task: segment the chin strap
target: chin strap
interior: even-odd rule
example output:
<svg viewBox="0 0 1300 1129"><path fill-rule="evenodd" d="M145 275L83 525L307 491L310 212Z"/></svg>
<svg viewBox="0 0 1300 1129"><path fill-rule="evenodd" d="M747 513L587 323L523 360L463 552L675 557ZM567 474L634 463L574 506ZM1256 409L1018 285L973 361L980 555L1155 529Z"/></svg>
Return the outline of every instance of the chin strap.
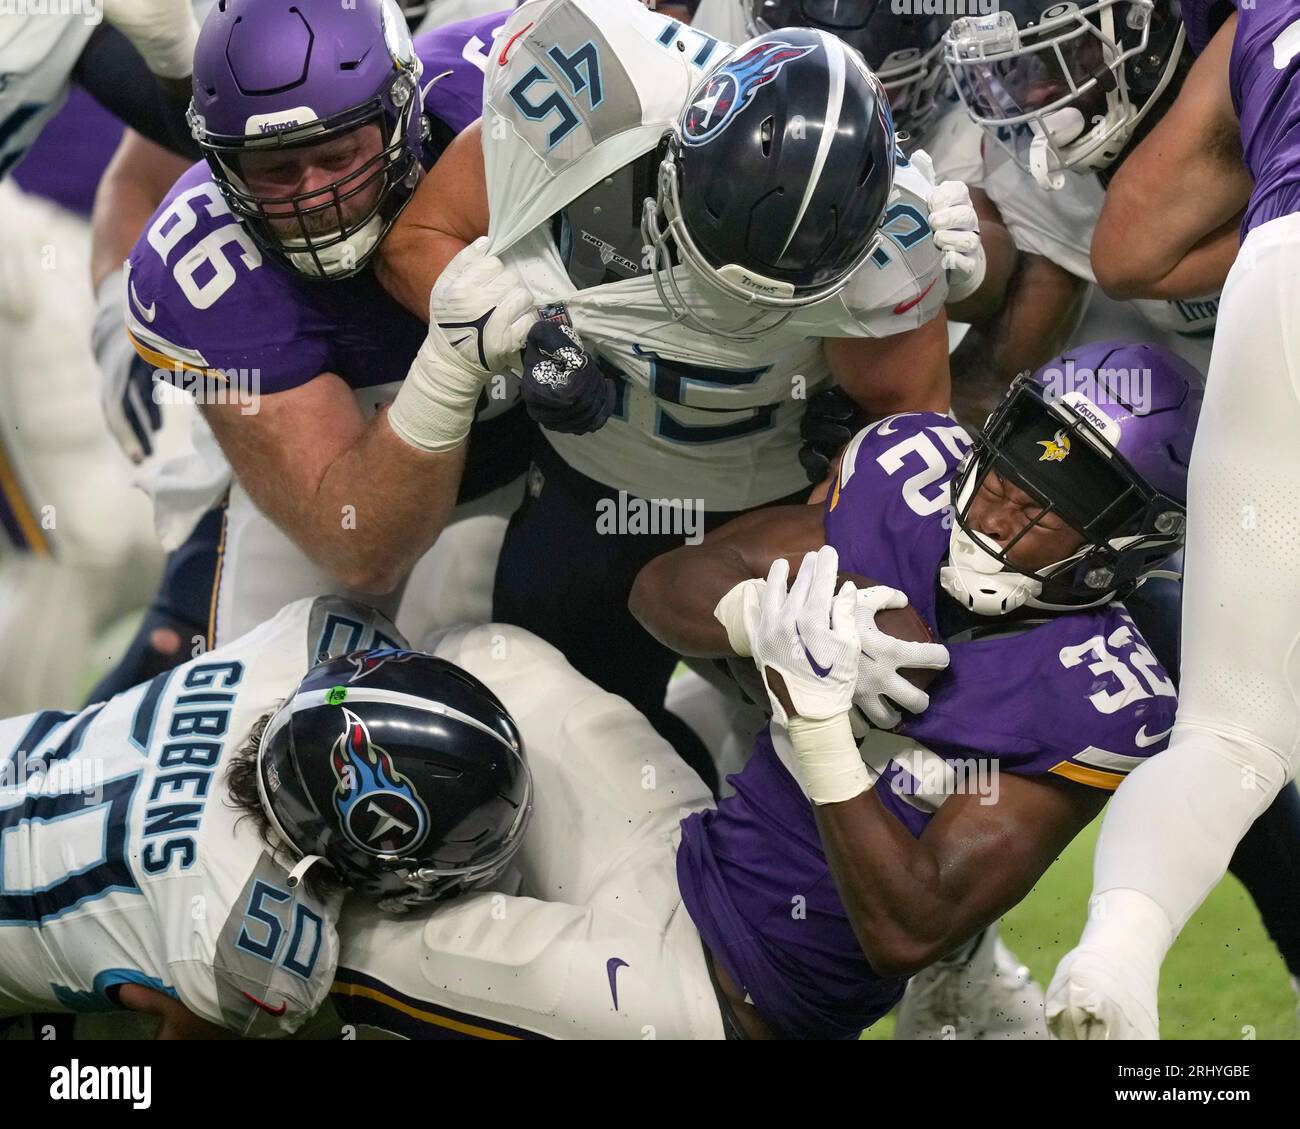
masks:
<svg viewBox="0 0 1300 1129"><path fill-rule="evenodd" d="M1034 179L1043 189L1053 191L1061 189L1065 182L1065 174L1057 147L1070 144L1075 141L1083 134L1086 122L1077 107L1069 106L1042 117L1033 119L1029 124L1033 137L1029 151L1029 166Z"/></svg>
<svg viewBox="0 0 1300 1129"><path fill-rule="evenodd" d="M1041 593L1042 583L1032 577L1010 570L994 555L989 543L979 534L969 534L958 524L954 524L950 541L949 564L941 567L939 579L942 589L976 615L999 616L1015 611Z"/></svg>
<svg viewBox="0 0 1300 1129"><path fill-rule="evenodd" d="M302 881L308 870L315 864L324 860L322 856L311 854L302 857L289 873L287 883L290 888L296 888Z"/></svg>

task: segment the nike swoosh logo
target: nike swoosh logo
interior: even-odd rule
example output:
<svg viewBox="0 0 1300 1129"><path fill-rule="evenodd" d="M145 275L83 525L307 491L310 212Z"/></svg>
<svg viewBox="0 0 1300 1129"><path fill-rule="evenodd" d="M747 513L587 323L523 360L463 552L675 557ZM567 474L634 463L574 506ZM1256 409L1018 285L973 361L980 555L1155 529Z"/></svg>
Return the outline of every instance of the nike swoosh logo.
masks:
<svg viewBox="0 0 1300 1129"><path fill-rule="evenodd" d="M533 27L533 22L531 22L511 37L502 48L498 58L498 65L504 67L507 63L507 54L515 41Z"/></svg>
<svg viewBox="0 0 1300 1129"><path fill-rule="evenodd" d="M607 971L613 1003L614 1009L618 1011L617 983L616 980L618 971L622 967L628 967L627 962L620 958L614 957L607 960Z"/></svg>
<svg viewBox="0 0 1300 1129"><path fill-rule="evenodd" d="M467 335L450 344L454 347L458 347L465 342L471 340L473 336L472 334L467 334Z"/></svg>
<svg viewBox="0 0 1300 1129"><path fill-rule="evenodd" d="M823 668L817 663L805 645L800 641L810 666L816 675L822 679L828 676L832 668L829 666Z"/></svg>
<svg viewBox="0 0 1300 1129"><path fill-rule="evenodd" d="M278 1008L273 1008L269 1005L246 991L242 991L242 995L270 1015L274 1017L278 1017L284 1015L287 1009L287 1002L282 1002Z"/></svg>
<svg viewBox="0 0 1300 1129"><path fill-rule="evenodd" d="M1135 737L1135 743L1138 747L1143 748L1151 746L1159 742L1169 736L1172 731L1172 726L1164 731L1153 735L1147 735L1145 729L1145 724L1139 730Z"/></svg>
<svg viewBox="0 0 1300 1129"><path fill-rule="evenodd" d="M894 307L893 313L896 315L904 314L920 304L937 283L938 280L937 275L920 295L915 298L899 304Z"/></svg>
<svg viewBox="0 0 1300 1129"><path fill-rule="evenodd" d="M152 303L147 307L143 304L139 298L134 285L134 281L130 281L129 287L132 300L137 310L146 322L152 323L156 315L156 302Z"/></svg>

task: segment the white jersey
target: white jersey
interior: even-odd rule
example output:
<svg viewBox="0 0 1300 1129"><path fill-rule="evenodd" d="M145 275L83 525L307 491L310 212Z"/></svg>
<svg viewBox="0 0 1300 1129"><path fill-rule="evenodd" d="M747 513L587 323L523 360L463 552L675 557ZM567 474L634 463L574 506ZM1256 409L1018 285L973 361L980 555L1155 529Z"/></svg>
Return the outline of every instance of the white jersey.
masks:
<svg viewBox="0 0 1300 1129"><path fill-rule="evenodd" d="M0 20L0 177L7 175L35 141L46 124L62 106L68 95L73 67L99 23L86 16L43 13L26 15L10 14Z"/></svg>
<svg viewBox="0 0 1300 1129"><path fill-rule="evenodd" d="M797 456L800 424L807 396L832 380L820 347L822 337L881 337L911 329L933 318L946 298L946 281L930 235L925 199L931 184L905 161L900 161L879 247L841 293L803 309L753 343L698 332L672 319L645 268L639 231L622 248L586 229L597 209L575 205L586 193L629 173L633 161L653 151L671 127L704 74L730 47L629 0L532 0L515 13L500 36L507 65L488 68L483 135L490 217L490 249L519 270L540 306L562 302L584 342L619 381L615 414L601 430L585 436L544 433L566 462L591 479L645 498L689 498L706 511L736 511L768 502L807 487ZM630 277L580 288L571 278L551 223L563 212L569 245L592 244L623 266ZM717 294L677 266L673 275L692 310L720 325L740 325L753 310Z"/></svg>
<svg viewBox="0 0 1300 1129"><path fill-rule="evenodd" d="M741 0L701 0L691 21L691 27L726 43L739 45L753 35L747 26Z"/></svg>
<svg viewBox="0 0 1300 1129"><path fill-rule="evenodd" d="M122 982L147 985L174 996L200 1017L246 1036L279 1035L296 1030L325 1000L337 962L338 897L317 901L301 886L289 889L285 861L271 852L253 823L227 803L226 768L256 722L290 694L320 654L397 643L396 632L374 613L334 598L298 601L246 636L77 715L50 710L0 722L0 896L0 1016L39 1010L112 1011L106 991Z"/></svg>
<svg viewBox="0 0 1300 1129"><path fill-rule="evenodd" d="M1105 200L1105 190L1096 176L1067 173L1061 190L1044 191L995 139L986 137L983 146L983 188L999 212L1018 249L1047 258L1074 276L1095 283L1090 256L1091 238ZM1156 332L1147 336L1169 347L1205 371L1218 308L1218 294L1192 300L1138 299L1130 303ZM1107 337L1105 319L1093 319L1089 331ZM980 130L970 122L970 130Z"/></svg>

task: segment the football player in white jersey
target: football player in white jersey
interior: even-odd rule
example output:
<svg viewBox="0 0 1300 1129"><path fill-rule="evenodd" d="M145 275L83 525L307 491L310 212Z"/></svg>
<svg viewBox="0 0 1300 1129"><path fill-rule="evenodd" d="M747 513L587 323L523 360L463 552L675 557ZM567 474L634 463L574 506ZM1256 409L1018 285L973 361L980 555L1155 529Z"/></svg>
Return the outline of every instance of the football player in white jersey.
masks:
<svg viewBox="0 0 1300 1129"><path fill-rule="evenodd" d="M104 0L103 6L89 5L65 14L43 11L7 15L0 30L0 179L20 160L65 99L72 81L86 88L114 113L161 142L185 148L188 136L184 118L197 26L188 0Z"/></svg>
<svg viewBox="0 0 1300 1129"><path fill-rule="evenodd" d="M663 712L663 692L676 658L644 633L624 607L633 576L646 560L734 513L800 494L808 488L797 455L806 397L837 380L873 414L948 403L944 261L931 236L927 198L934 187L898 154L886 97L858 54L824 32L789 28L735 47L628 1L536 0L515 11L488 76L481 127L464 132L444 154L380 253L380 277L411 311L424 310L439 270L457 251L484 265L482 275L518 279L532 304L572 323L575 341L546 324L534 332L524 380L524 399L543 428L524 506L512 519L498 569L494 616L529 628L557 645L578 670L628 699L674 739L682 736ZM491 296L439 286L430 309L447 331L441 347L467 367L462 401L476 390L481 324L489 361L502 338ZM388 420L418 444L452 396L433 379L407 379Z"/></svg>
<svg viewBox="0 0 1300 1129"><path fill-rule="evenodd" d="M1037 366L1068 343L1120 337L1155 338L1205 371L1217 302L1215 294L1187 300L1135 302L1129 311L1097 292L1088 250L1110 177L1128 152L1157 122L1173 100L1190 65L1176 11L1168 0L1156 2L1144 27L1125 28L1120 4L1092 4L1079 19L1101 38L1103 22L1120 39L1107 64L1116 77L1111 91L1072 92L1070 76L1055 69L1035 83L1028 76L1042 64L1037 46L1052 40L1041 14L1052 6L1048 0L1017 0L990 16L957 19L942 41L945 60L970 117L966 121L954 110L950 128L967 133L963 148L979 157L964 173L981 219L991 268L979 292L955 312L975 324L954 359L955 403L972 421L982 419L1015 373ZM1057 18L1057 34L1078 30L1079 22L1070 14ZM1096 124L1081 132L1084 117Z"/></svg>
<svg viewBox="0 0 1300 1129"><path fill-rule="evenodd" d="M345 889L395 911L494 878L526 827L531 786L516 730L493 695L468 674L427 655L404 649L394 627L370 609L332 597L299 600L246 636L80 714L48 711L0 722L0 836L4 844L5 878L0 907L0 1018L34 1011L95 1012L129 1008L161 1019L160 1036L205 1036L219 1028L248 1037L295 1032L326 998L338 958L337 920ZM472 845L460 833L468 819L479 829ZM439 776L436 804L428 789Z"/></svg>

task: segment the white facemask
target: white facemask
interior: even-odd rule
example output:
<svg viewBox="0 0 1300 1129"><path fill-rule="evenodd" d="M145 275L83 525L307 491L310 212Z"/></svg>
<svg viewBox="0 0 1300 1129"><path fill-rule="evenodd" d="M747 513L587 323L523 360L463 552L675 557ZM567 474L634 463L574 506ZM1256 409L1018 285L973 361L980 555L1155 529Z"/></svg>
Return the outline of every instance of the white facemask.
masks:
<svg viewBox="0 0 1300 1129"><path fill-rule="evenodd" d="M940 584L947 593L975 614L985 616L1000 616L1016 610L1040 595L1042 588L1040 581L1010 569L994 555L996 545L980 534L969 534L958 524L954 524L950 540L949 563L940 569Z"/></svg>
<svg viewBox="0 0 1300 1129"><path fill-rule="evenodd" d="M312 276L318 276L317 259L325 277L333 277L351 272L377 244L383 231L383 222L377 213L361 228L345 239L313 254L308 251L294 250L305 245L303 240L286 241L284 245L287 257L294 266L303 273ZM331 237L323 236L322 241Z"/></svg>

